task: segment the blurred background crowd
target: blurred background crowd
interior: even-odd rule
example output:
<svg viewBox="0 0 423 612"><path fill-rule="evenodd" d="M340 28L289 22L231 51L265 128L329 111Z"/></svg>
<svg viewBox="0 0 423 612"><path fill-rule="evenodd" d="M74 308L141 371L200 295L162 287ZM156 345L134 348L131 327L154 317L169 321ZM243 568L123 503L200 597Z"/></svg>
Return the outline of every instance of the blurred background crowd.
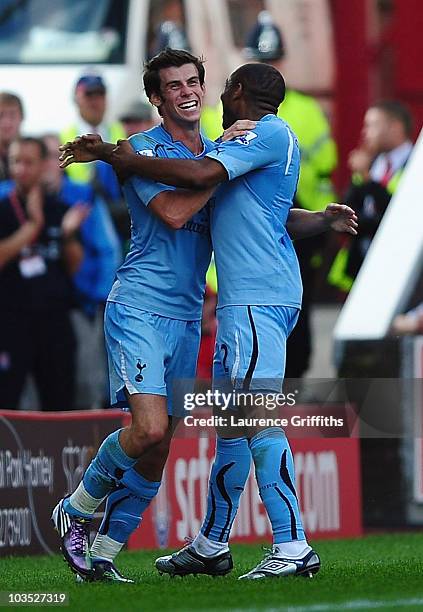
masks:
<svg viewBox="0 0 423 612"><path fill-rule="evenodd" d="M270 62L286 76L288 90L278 115L289 123L298 137L302 155L301 174L294 206L321 211L330 201L344 201L356 210L359 222L358 238L327 235L296 242L304 286L304 301L300 321L288 343L287 378L334 376L330 342L335 319L356 278L409 161L423 116L423 82L410 65L420 41L408 42L410 52L404 64L405 45L413 19L409 9L421 10L419 0L381 0L297 2L255 0L190 0L98 0L94 5L87 0L47 3L37 0L2 0L0 8L0 409L66 410L108 407L108 396L102 320L105 302L117 269L130 245L130 221L119 185L111 167L101 162L70 166L65 173L58 167L58 145L84 133L97 133L111 143L154 126L160 119L141 92L142 62L167 46L190 50L206 59L207 96L202 118L202 130L212 140L220 136L222 110L218 95L228 73L243 61ZM208 276L198 373L200 380L210 378L214 338L217 280L212 263ZM413 288L413 299L393 318L390 333L394 335L423 333L422 294ZM416 275L421 280L421 263Z"/></svg>

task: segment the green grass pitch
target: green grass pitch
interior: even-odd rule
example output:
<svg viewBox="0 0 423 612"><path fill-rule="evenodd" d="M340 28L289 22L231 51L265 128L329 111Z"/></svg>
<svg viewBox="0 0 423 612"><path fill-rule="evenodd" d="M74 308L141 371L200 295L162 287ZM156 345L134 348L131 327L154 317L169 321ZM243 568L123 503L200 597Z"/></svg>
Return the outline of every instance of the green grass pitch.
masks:
<svg viewBox="0 0 423 612"><path fill-rule="evenodd" d="M258 545L232 545L235 570L224 578L214 578L206 576L172 578L158 575L152 563L158 555L157 551L126 552L121 554L117 564L123 573L135 579L137 584L129 585L114 583L76 584L74 577L60 557L22 557L0 559L0 591L26 592L68 592L70 603L64 610L99 611L180 611L209 610L242 611L330 612L337 610L423 610L423 532L388 535L375 535L352 540L320 541L315 546L322 559L322 570L312 579L288 578L255 582L237 581L237 577L254 566L264 554Z"/></svg>

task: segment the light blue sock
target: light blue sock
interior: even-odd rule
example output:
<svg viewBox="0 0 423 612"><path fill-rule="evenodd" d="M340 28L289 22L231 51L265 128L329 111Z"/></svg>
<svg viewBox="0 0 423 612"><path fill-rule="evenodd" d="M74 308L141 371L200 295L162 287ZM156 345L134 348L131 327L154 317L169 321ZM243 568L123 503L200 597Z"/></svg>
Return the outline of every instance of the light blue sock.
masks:
<svg viewBox="0 0 423 612"><path fill-rule="evenodd" d="M216 454L209 481L206 517L201 528L201 533L210 540L224 543L228 542L232 525L238 509L240 497L243 491L249 474L251 462L251 455L247 438L225 439L217 437Z"/></svg>
<svg viewBox="0 0 423 612"><path fill-rule="evenodd" d="M295 486L294 466L292 454L288 441L283 431L277 428L268 428L250 439L250 448L254 462L257 481L261 498L268 514L272 527L274 544L306 539L305 538Z"/></svg>
<svg viewBox="0 0 423 612"><path fill-rule="evenodd" d="M104 497L110 493L115 486L117 480L121 479L125 471L131 468L139 460L130 457L124 452L119 442L119 436L121 429L109 435L103 442L98 451L96 456L92 461L88 467L79 486L72 495L64 500L64 509L71 514L81 516L87 516L92 515L94 506L97 500L99 505ZM85 505L87 509L83 512Z"/></svg>
<svg viewBox="0 0 423 612"><path fill-rule="evenodd" d="M99 530L100 535L106 535L116 541L122 543L126 543L133 532L139 525L142 519L143 514L158 492L161 482L149 481L135 471L135 469L130 469L125 472L120 482L121 484L117 490L108 495L104 517Z"/></svg>

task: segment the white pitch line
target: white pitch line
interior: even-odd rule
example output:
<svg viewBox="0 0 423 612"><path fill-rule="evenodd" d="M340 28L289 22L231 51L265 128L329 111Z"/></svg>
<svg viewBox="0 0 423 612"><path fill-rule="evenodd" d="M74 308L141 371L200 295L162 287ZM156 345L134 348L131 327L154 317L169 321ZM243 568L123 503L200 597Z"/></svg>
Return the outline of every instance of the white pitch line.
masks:
<svg viewBox="0 0 423 612"><path fill-rule="evenodd" d="M354 600L341 603L330 603L316 604L305 606L283 606L275 608L246 608L232 609L231 612L331 612L353 610L366 610L370 609L397 608L411 606L423 606L423 598L408 598L410 599L387 600L378 601L376 600Z"/></svg>

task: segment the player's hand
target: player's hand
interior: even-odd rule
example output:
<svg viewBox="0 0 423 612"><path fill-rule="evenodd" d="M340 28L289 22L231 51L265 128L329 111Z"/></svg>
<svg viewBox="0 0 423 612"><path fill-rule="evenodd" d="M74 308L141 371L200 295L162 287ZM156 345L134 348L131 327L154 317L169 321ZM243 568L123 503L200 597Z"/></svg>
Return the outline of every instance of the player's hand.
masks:
<svg viewBox="0 0 423 612"><path fill-rule="evenodd" d="M111 162L114 169L118 177L120 182L122 183L129 177L131 173L129 169L131 160L136 154L133 148L128 140L118 140L116 147L113 150L111 156Z"/></svg>
<svg viewBox="0 0 423 612"><path fill-rule="evenodd" d="M346 232L354 235L358 234L357 230L358 226L356 213L353 209L346 205L332 203L327 206L324 212L325 219L329 227L338 232Z"/></svg>
<svg viewBox="0 0 423 612"><path fill-rule="evenodd" d="M62 232L64 238L68 238L72 236L80 227L90 213L91 207L87 204L82 202L78 202L67 211L64 216L62 220L61 226Z"/></svg>
<svg viewBox="0 0 423 612"><path fill-rule="evenodd" d="M244 120L238 120L224 131L221 139L222 143L237 137L245 135L248 131L254 129L258 123L256 121Z"/></svg>
<svg viewBox="0 0 423 612"><path fill-rule="evenodd" d="M35 224L38 229L40 229L44 226L43 195L42 189L40 184L38 184L32 187L27 196L27 210L28 220Z"/></svg>
<svg viewBox="0 0 423 612"><path fill-rule="evenodd" d="M65 168L74 163L84 163L99 160L104 144L101 137L97 134L87 134L76 138L72 141L70 141L59 147L61 154L59 158L61 168Z"/></svg>

